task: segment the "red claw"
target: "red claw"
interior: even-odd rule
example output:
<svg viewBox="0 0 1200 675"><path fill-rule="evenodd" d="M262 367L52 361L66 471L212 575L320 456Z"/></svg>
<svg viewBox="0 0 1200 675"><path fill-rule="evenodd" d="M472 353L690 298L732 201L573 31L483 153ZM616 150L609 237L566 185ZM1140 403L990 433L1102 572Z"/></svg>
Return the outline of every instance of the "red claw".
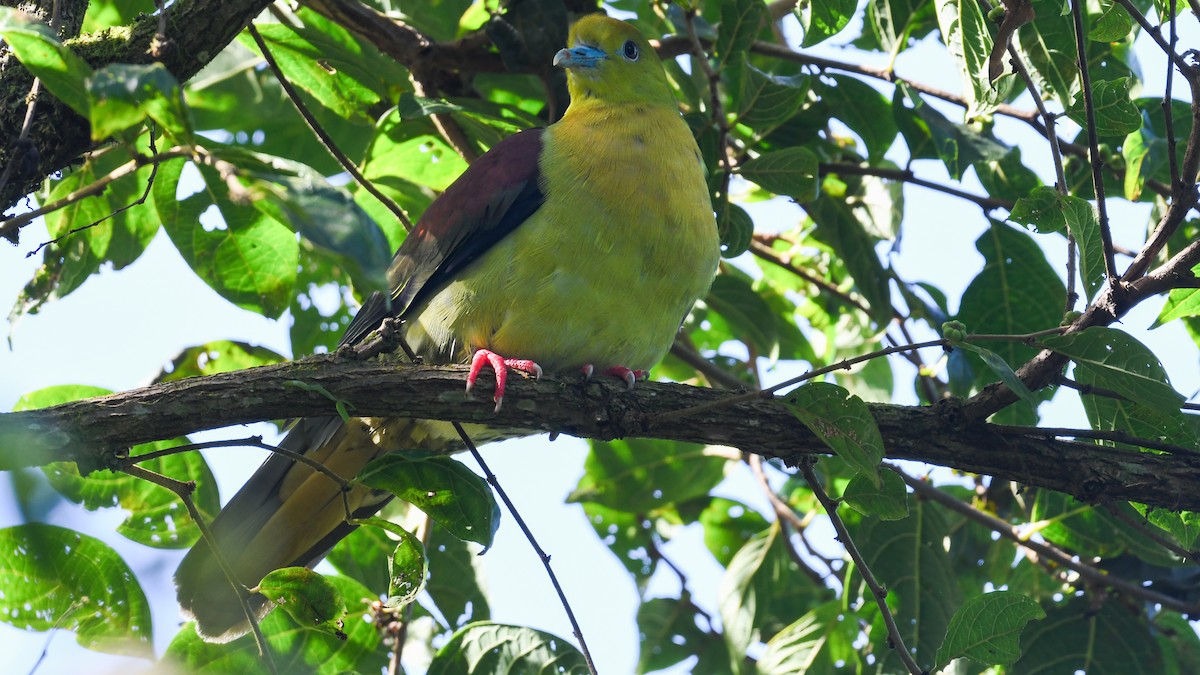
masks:
<svg viewBox="0 0 1200 675"><path fill-rule="evenodd" d="M494 413L500 410L505 392L508 367L533 375L536 379L540 379L543 370L536 362L526 359L507 359L487 349L478 349L473 356L466 384L466 393L470 394L480 373L485 366L489 366L494 370L496 378L494 397L495 404Z"/></svg>
<svg viewBox="0 0 1200 675"><path fill-rule="evenodd" d="M623 379L626 383L628 389L632 389L637 381L647 379L649 375L649 371L645 370L635 370L622 366L615 366L605 370L603 374ZM587 364L581 368L586 380L590 380L594 371L594 366L591 364Z"/></svg>

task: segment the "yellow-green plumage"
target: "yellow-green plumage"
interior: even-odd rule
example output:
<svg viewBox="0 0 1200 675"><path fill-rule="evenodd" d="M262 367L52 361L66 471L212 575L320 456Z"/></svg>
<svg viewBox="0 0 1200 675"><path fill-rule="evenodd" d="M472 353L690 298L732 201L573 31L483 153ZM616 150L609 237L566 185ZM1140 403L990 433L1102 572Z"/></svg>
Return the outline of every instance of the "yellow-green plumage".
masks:
<svg viewBox="0 0 1200 675"><path fill-rule="evenodd" d="M429 208L390 268L393 299L371 298L348 330L344 343L357 342L390 312L405 319L405 340L430 363L466 362L475 350L487 349L508 358L531 359L548 371L571 371L590 364L600 373L615 366L647 371L665 355L687 310L709 287L719 256L716 228L697 145L678 112L659 59L644 38L630 25L595 14L580 20L571 31L570 46L555 59L567 68L572 101L562 120L542 132L515 136L480 159ZM315 564L335 542L350 532L341 490L327 477L275 454L252 477L213 524L214 537L241 584L251 587L277 567ZM353 477L368 461L393 450L456 451L460 442L446 423L425 420L312 418L299 421L280 445L324 464L340 476ZM241 606L205 543L190 551L176 574L180 604L208 640L227 641L248 631ZM391 497L358 486L344 497L355 517L368 516ZM472 426L469 431L477 443L521 432ZM250 604L259 615L268 609L264 598L254 595Z"/></svg>

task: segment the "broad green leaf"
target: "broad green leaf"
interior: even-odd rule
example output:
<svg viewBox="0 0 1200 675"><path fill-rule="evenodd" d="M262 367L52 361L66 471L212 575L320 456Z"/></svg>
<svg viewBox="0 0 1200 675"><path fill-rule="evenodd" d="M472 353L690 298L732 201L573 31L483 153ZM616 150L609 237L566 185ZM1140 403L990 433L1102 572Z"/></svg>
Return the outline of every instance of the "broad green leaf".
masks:
<svg viewBox="0 0 1200 675"><path fill-rule="evenodd" d="M962 124L953 123L929 105L924 102L916 91L902 85L901 89L906 92L916 115L915 121L930 138L938 156L943 162L952 178L958 180L969 166L977 163L999 160L1009 153L1009 149L989 135L982 134ZM912 129L906 135L912 145ZM901 125L902 132L905 127Z"/></svg>
<svg viewBox="0 0 1200 675"><path fill-rule="evenodd" d="M753 345L760 355L772 358L779 352L780 340L774 319L774 312L761 295L755 291L746 276L732 274L721 274L714 278L713 283L704 301L710 309L719 313L728 321L733 337Z"/></svg>
<svg viewBox="0 0 1200 675"><path fill-rule="evenodd" d="M1200 514L1188 511L1174 512L1160 508L1152 508L1146 514L1147 520L1155 526L1169 532L1181 546L1189 550L1193 549L1200 534ZM1146 510L1142 506L1139 510Z"/></svg>
<svg viewBox="0 0 1200 675"><path fill-rule="evenodd" d="M1 7L0 12L0 35L16 57L33 75L39 78L50 93L83 117L88 117L88 99L85 89L85 80L92 72L91 67L71 50L62 44L58 37L46 24L19 10L11 7Z"/></svg>
<svg viewBox="0 0 1200 675"><path fill-rule="evenodd" d="M287 308L294 288L298 257L298 243L292 231L250 206L233 201L227 182L211 168L199 167L206 188L181 199L176 197L185 161L173 160L161 164L152 190L155 206L169 235L182 256L201 279L226 299L243 308L270 317L278 316ZM215 209L220 220L213 218Z"/></svg>
<svg viewBox="0 0 1200 675"><path fill-rule="evenodd" d="M54 462L41 467L53 488L66 498L90 511L102 508L119 507L129 512L127 519L116 527L117 532L138 543L157 548L186 548L200 539L200 532L184 505L175 494L165 488L127 474L103 469L82 477L74 462ZM196 487L192 497L197 509L210 520L221 508L215 480L202 456L195 451L165 456L138 464L143 468L180 481L194 482ZM107 389L74 385L59 385L24 394L13 410L30 410L112 393ZM188 444L186 437L137 445L129 450L132 456Z"/></svg>
<svg viewBox="0 0 1200 675"><path fill-rule="evenodd" d="M741 502L713 496L697 518L704 528L704 541L707 548L722 566L727 566L737 552L755 535L768 527L768 521L756 511Z"/></svg>
<svg viewBox="0 0 1200 675"><path fill-rule="evenodd" d="M339 541L325 559L339 572L357 580L377 594L383 594L389 585L388 562L396 547L396 541L388 537L382 529L373 527L358 527L348 536Z"/></svg>
<svg viewBox="0 0 1200 675"><path fill-rule="evenodd" d="M1077 92L1080 85L1080 74L1076 52L1073 24L1070 16L1057 11L1043 11L1039 8L1033 21L1023 26L1017 32L1017 47L1030 68L1032 78L1040 91L1050 96L1062 106L1068 105Z"/></svg>
<svg viewBox="0 0 1200 675"><path fill-rule="evenodd" d="M1170 172L1170 140L1166 130L1166 120L1161 107L1161 99L1138 98L1136 102L1142 115L1142 124L1140 128L1127 136L1121 143L1121 152L1126 164L1125 180L1123 187L1126 198L1132 200L1143 198L1145 180L1152 178L1166 184L1172 180ZM1174 150L1177 158L1185 156L1187 142L1192 126L1192 116L1190 107L1186 102L1175 99L1171 101L1171 113L1175 144Z"/></svg>
<svg viewBox="0 0 1200 675"><path fill-rule="evenodd" d="M332 634L341 639L346 638L342 630L348 606L335 585L323 576L305 567L288 567L271 571L252 591L267 597L275 606L280 607L299 625Z"/></svg>
<svg viewBox="0 0 1200 675"><path fill-rule="evenodd" d="M567 500L574 502L596 502L607 507L637 513L641 513L706 494L723 479L727 460L706 452L706 446L689 443L641 439L628 439L610 442L590 441L591 450L584 464L584 474Z"/></svg>
<svg viewBox="0 0 1200 675"><path fill-rule="evenodd" d="M427 549L429 574L425 589L441 614L448 621L447 629L454 630L474 621L487 620L490 616L489 602L485 592L482 559L471 549L469 544L451 535L444 527L433 527L430 535Z"/></svg>
<svg viewBox="0 0 1200 675"><path fill-rule="evenodd" d="M989 369L1011 390L1032 407L1036 409L1040 402L1016 374L1008 363L1001 357L991 350L968 343L956 345L956 348L968 351L978 356Z"/></svg>
<svg viewBox="0 0 1200 675"><path fill-rule="evenodd" d="M1113 81L1092 80L1092 97L1097 133L1101 136L1125 136L1138 130L1142 125L1141 113L1130 99L1129 93L1132 83L1132 78L1121 78ZM1079 125L1086 127L1087 120L1083 93L1079 92L1066 110L1066 114Z"/></svg>
<svg viewBox="0 0 1200 675"><path fill-rule="evenodd" d="M174 357L168 367L156 378L156 382L173 381L190 377L210 375L277 363L287 360L284 356L268 348L237 341L219 340L187 348Z"/></svg>
<svg viewBox="0 0 1200 675"><path fill-rule="evenodd" d="M950 620L945 639L937 653L938 671L955 659L965 657L986 665L1006 665L1015 662L1022 654L1019 642L1020 634L1029 621L1045 618L1045 613L1035 601L1019 593L1008 591L996 591L971 598L958 609Z"/></svg>
<svg viewBox="0 0 1200 675"><path fill-rule="evenodd" d="M850 276L854 279L855 286L866 301L870 312L870 318L879 326L886 326L890 321L893 313L890 295L889 276L875 250L876 240L872 233L882 233L889 223L876 221L876 216L888 217L890 210L871 209L857 199L857 195L835 194L831 188L836 184L834 176L827 176L822 182L822 197L804 207L817 226L812 236L832 249L840 258ZM855 181L855 186L862 187L870 184Z"/></svg>
<svg viewBox="0 0 1200 675"><path fill-rule="evenodd" d="M133 64L110 64L96 71L87 79L86 84L93 141L100 141L123 131L137 127L148 117L181 142L191 141L194 132L193 123L182 97L177 80L160 62L147 65Z"/></svg>
<svg viewBox="0 0 1200 675"><path fill-rule="evenodd" d="M1080 368L1093 372L1097 386L1117 392L1132 401L1164 409L1178 409L1184 398L1171 387L1165 368L1155 355L1141 343L1127 333L1115 328L1094 326L1066 335L1045 337L1041 341L1043 346L1070 357Z"/></svg>
<svg viewBox="0 0 1200 675"><path fill-rule="evenodd" d="M81 34L97 32L105 28L125 25L133 22L139 14L152 14L156 8L154 0L94 0L88 3Z"/></svg>
<svg viewBox="0 0 1200 675"><path fill-rule="evenodd" d="M1032 228L1036 232L1044 234L1064 231L1066 227L1064 197L1054 187L1042 186L1034 189L1027 196L1019 198L1010 211L1008 220Z"/></svg>
<svg viewBox="0 0 1200 675"><path fill-rule="evenodd" d="M1085 672L1100 675L1160 675L1164 672L1161 652L1153 634L1151 625L1140 613L1135 614L1118 602L1104 602L1098 608L1090 602L1090 597L1074 597L1066 604L1048 611L1045 618L1026 629L1021 639L1022 657L1011 667L1013 673ZM1046 667L1051 662L1054 666L1053 672Z"/></svg>
<svg viewBox="0 0 1200 675"><path fill-rule="evenodd" d="M819 2L806 3L794 10L798 17L804 30L804 36L801 47L810 47L820 43L842 31L849 23L855 12L858 4L857 0L826 0Z"/></svg>
<svg viewBox="0 0 1200 675"><path fill-rule="evenodd" d="M717 220L721 246L721 253L723 258L731 258L739 256L748 249L753 236L754 222L744 209L737 205L724 200L720 206L717 215Z"/></svg>
<svg viewBox="0 0 1200 675"><path fill-rule="evenodd" d="M817 157L806 148L793 147L766 153L737 166L737 171L740 176L775 194L788 196L801 203L807 202L816 198L819 184Z"/></svg>
<svg viewBox="0 0 1200 675"><path fill-rule="evenodd" d="M977 177L987 193L994 198L1012 201L1016 201L1031 194L1043 185L1038 175L1024 164L1020 147L1014 147L1001 158L974 164Z"/></svg>
<svg viewBox="0 0 1200 675"><path fill-rule="evenodd" d="M899 520L864 519L858 524L848 523L853 540L864 557L865 563L889 592L888 600L907 647L916 650L916 662L926 668L931 666L937 649L941 644L951 617L960 603L960 593L944 542L950 533L944 517L936 505L924 500L913 500L910 517ZM870 637L881 659L880 672L897 672L903 669L898 658L883 647L886 638L876 632L878 621L872 627ZM865 599L869 605L874 601Z"/></svg>
<svg viewBox="0 0 1200 675"><path fill-rule="evenodd" d="M1185 448L1200 448L1200 437L1191 417L1177 408L1148 405L1145 401L1128 400L1093 394L1081 394L1081 399L1091 427L1099 430L1120 431L1135 437L1170 443ZM1077 382L1084 387L1107 388L1101 383L1102 375L1095 371L1078 367L1073 374Z"/></svg>
<svg viewBox="0 0 1200 675"><path fill-rule="evenodd" d="M1126 9L1115 2L1100 2L1101 11L1099 16L1094 18L1088 33L1088 40L1107 42L1114 42L1122 40L1127 37L1133 26L1132 21Z"/></svg>
<svg viewBox="0 0 1200 675"><path fill-rule="evenodd" d="M62 627L75 633L77 642L84 647L104 652L152 657L152 624L147 600L134 574L116 552L99 540L65 528L39 523L30 523L0 530L0 619L19 629L40 632Z"/></svg>
<svg viewBox="0 0 1200 675"><path fill-rule="evenodd" d="M873 0L867 4L865 23L869 26L879 50L896 53L907 47L910 37L919 39L927 33L937 30L937 24L933 3L922 0ZM863 47L868 49L877 46L873 44ZM867 38L865 34L860 40Z"/></svg>
<svg viewBox="0 0 1200 675"><path fill-rule="evenodd" d="M872 516L887 520L894 520L906 517L909 512L906 486L902 478L894 472L885 470L880 472L881 484L877 486L868 478L862 474L855 475L847 485L842 494L843 501L856 511L866 516Z"/></svg>
<svg viewBox="0 0 1200 675"><path fill-rule="evenodd" d="M768 528L754 537L739 550L727 567L718 589L720 615L731 661L737 669L749 645L770 635L775 635L801 615L827 599L828 589L820 588L797 567L787 551L787 544L778 522L774 520Z"/></svg>
<svg viewBox="0 0 1200 675"><path fill-rule="evenodd" d="M300 625L284 611L270 612L260 625L279 673L311 673L315 675L338 675L345 672L380 672L387 666L387 650L381 647L381 638L368 604L378 597L353 579L343 576L329 576L325 579L346 602L348 613L344 622L345 639ZM184 672L211 675L225 675L229 673L266 673L253 636L247 635L226 644L217 644L204 641L196 634L193 625L189 624L171 641L162 660L175 664Z"/></svg>
<svg viewBox="0 0 1200 675"><path fill-rule="evenodd" d="M639 637L639 652L637 672L646 673L668 668L697 655L703 660L706 652L710 652L724 644L715 635L700 629L697 623L697 613L694 603L676 598L652 598L641 603L637 612L637 625ZM720 649L721 659L711 659L722 666L729 657ZM716 672L701 670L697 672Z"/></svg>
<svg viewBox="0 0 1200 675"><path fill-rule="evenodd" d="M473 472L460 462L449 457L437 456L419 459L409 458L397 453L390 453L371 462L361 470L356 480L370 487L387 491L419 508L437 523L462 540L472 541L490 548L500 521L500 510L492 491L484 479Z"/></svg>
<svg viewBox="0 0 1200 675"><path fill-rule="evenodd" d="M866 405L857 396L851 396L841 387L827 383L813 382L799 388L780 400L795 416L839 456L853 466L859 474L866 477L877 488L883 488L882 480L879 474L879 465L884 455L883 441L874 419Z"/></svg>
<svg viewBox="0 0 1200 675"><path fill-rule="evenodd" d="M872 163L878 162L890 148L898 132L891 109L891 102L873 87L856 78L842 75L833 75L828 78L834 85L829 87L827 80L822 80L819 89L821 100L830 106L831 115L841 121L863 140L868 157Z"/></svg>
<svg viewBox="0 0 1200 675"><path fill-rule="evenodd" d="M466 162L437 135L431 124L423 120L421 125L402 120L395 109L383 117L377 125L375 134L367 151L363 173L368 180L382 179L401 180L440 191L449 186L466 168Z"/></svg>
<svg viewBox="0 0 1200 675"><path fill-rule="evenodd" d="M363 526L385 530L397 538L388 559L389 580L388 585L388 606L394 608L412 602L424 587L426 582L428 563L424 546L416 536L401 526L382 518L372 517L356 522Z"/></svg>
<svg viewBox="0 0 1200 675"><path fill-rule="evenodd" d="M937 0L937 15L943 41L958 67L967 101L965 119L970 122L989 117L1003 100L1013 78L1002 75L994 84L989 78L988 60L993 47L992 36L980 5L972 0Z"/></svg>
<svg viewBox="0 0 1200 675"><path fill-rule="evenodd" d="M755 664L755 675L794 675L800 673L832 673L842 669L836 665L841 661L853 662L857 660L858 652L851 646L858 637L857 625L847 616L843 616L845 609L841 601L832 601L818 606L772 637L766 642L766 648Z"/></svg>
<svg viewBox="0 0 1200 675"><path fill-rule="evenodd" d="M718 72L728 64L741 61L758 33L769 18L764 3L760 0L734 0L720 3L720 24L714 51L717 58L715 65Z"/></svg>
<svg viewBox="0 0 1200 675"><path fill-rule="evenodd" d="M490 675L498 673L556 673L562 675L587 674L588 669L583 656L570 642L548 633L530 628L477 621L460 629L436 653L426 675Z"/></svg>
<svg viewBox="0 0 1200 675"><path fill-rule="evenodd" d="M975 246L984 257L985 266L963 293L957 319L966 324L971 333L986 334L1020 335L1056 326L1060 322L1065 289L1056 272L1047 261L1041 249L1030 236L1004 224L993 222L992 226L979 237ZM990 350L1014 367L1018 367L1036 354L1035 350L1017 341L973 342ZM988 369L971 354L971 360L978 364L974 369L977 386L996 380Z"/></svg>
<svg viewBox="0 0 1200 675"><path fill-rule="evenodd" d="M1104 251L1098 218L1094 208L1088 201L1072 196L1067 196L1063 199L1064 207L1064 216L1069 230L1074 236L1079 249L1079 272L1088 300L1093 299L1107 279Z"/></svg>
<svg viewBox="0 0 1200 675"><path fill-rule="evenodd" d="M806 75L783 76L765 72L747 63L743 67L743 73L738 108L737 122L752 128L760 134L765 134L790 118L804 102L810 86L810 78Z"/></svg>

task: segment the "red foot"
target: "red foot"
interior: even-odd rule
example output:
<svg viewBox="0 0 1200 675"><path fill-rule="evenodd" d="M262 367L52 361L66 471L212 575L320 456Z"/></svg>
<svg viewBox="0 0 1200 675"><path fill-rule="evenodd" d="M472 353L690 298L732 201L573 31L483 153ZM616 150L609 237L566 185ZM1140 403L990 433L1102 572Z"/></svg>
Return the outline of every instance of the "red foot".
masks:
<svg viewBox="0 0 1200 675"><path fill-rule="evenodd" d="M487 349L478 349L473 356L466 384L466 393L470 394L481 371L487 364L495 371L496 381L494 397L496 413L500 410L505 392L508 367L534 375L535 379L540 379L543 370L536 362L526 359L507 359Z"/></svg>
<svg viewBox="0 0 1200 675"><path fill-rule="evenodd" d="M603 374L623 379L627 384L628 389L632 389L638 380L644 380L648 378L649 371L645 370L633 370L623 366L615 366L605 370ZM582 368L585 378L590 379L594 371L593 364L587 364Z"/></svg>

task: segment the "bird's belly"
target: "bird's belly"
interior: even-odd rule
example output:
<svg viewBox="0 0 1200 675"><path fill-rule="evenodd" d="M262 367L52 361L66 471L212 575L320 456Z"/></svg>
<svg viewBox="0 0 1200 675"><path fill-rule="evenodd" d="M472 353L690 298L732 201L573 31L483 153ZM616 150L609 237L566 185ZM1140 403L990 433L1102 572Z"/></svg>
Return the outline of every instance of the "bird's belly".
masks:
<svg viewBox="0 0 1200 675"><path fill-rule="evenodd" d="M549 371L568 371L589 364L600 370L615 366L649 370L667 353L679 325L692 303L707 289L716 257L709 255L679 255L689 244L677 242L670 248L643 230L640 237L569 237L536 222L529 222L499 243L459 277L435 294L414 318L409 339L460 361L478 348L488 348L506 357L532 359Z"/></svg>

